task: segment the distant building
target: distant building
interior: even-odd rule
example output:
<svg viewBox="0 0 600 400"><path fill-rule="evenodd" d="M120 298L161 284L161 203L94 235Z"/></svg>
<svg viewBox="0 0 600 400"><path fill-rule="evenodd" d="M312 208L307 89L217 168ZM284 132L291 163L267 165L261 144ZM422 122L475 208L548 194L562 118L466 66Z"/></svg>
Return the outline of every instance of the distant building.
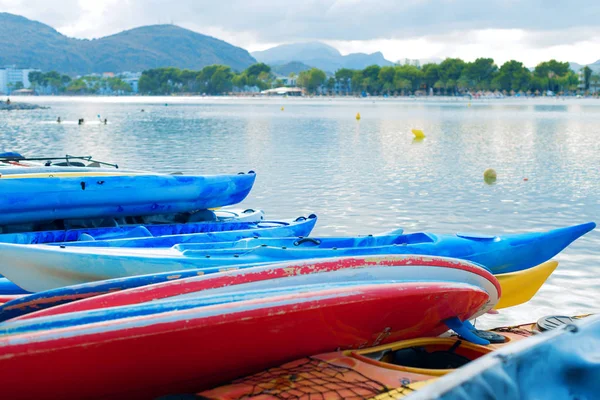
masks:
<svg viewBox="0 0 600 400"><path fill-rule="evenodd" d="M119 74L120 79L127 83L131 86L133 93L138 93L139 91L139 85L138 87L139 80L142 74L141 72L123 72Z"/></svg>
<svg viewBox="0 0 600 400"><path fill-rule="evenodd" d="M303 92L304 91L300 88L296 88L280 87L281 88L277 88L261 91L261 94L268 95L289 96L302 96Z"/></svg>
<svg viewBox="0 0 600 400"><path fill-rule="evenodd" d="M277 81L281 81L285 87L296 87L297 85L297 77L296 77L276 76L275 79Z"/></svg>
<svg viewBox="0 0 600 400"><path fill-rule="evenodd" d="M37 69L20 69L13 65L14 66L10 66L0 67L0 93L10 94L14 90L23 88L27 89L31 87L31 84L29 80L29 73L35 71L40 71ZM22 84L22 87L19 85Z"/></svg>

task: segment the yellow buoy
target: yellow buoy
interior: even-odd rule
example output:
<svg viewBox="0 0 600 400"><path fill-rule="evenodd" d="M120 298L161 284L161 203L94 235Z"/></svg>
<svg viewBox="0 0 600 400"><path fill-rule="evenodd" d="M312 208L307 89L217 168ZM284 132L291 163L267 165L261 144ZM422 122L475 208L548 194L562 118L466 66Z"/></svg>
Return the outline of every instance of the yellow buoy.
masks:
<svg viewBox="0 0 600 400"><path fill-rule="evenodd" d="M471 107L471 103L468 103L468 107Z"/></svg>
<svg viewBox="0 0 600 400"><path fill-rule="evenodd" d="M425 136L422 130L418 129L411 129L411 131L416 139L421 139L425 138Z"/></svg>
<svg viewBox="0 0 600 400"><path fill-rule="evenodd" d="M361 118L361 117L360 113L357 113L356 116L356 120L360 120Z"/></svg>
<svg viewBox="0 0 600 400"><path fill-rule="evenodd" d="M484 171L484 179L486 183L490 184L495 182L497 178L497 174L495 170L490 168L489 168Z"/></svg>
<svg viewBox="0 0 600 400"><path fill-rule="evenodd" d="M281 107L281 111L284 111L284 107Z"/></svg>

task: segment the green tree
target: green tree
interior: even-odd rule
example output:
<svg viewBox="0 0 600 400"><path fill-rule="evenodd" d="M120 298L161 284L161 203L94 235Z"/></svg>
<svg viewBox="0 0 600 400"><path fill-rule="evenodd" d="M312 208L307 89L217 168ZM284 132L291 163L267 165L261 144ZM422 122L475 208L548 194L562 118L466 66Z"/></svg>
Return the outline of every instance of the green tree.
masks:
<svg viewBox="0 0 600 400"><path fill-rule="evenodd" d="M400 89L406 90L410 90L415 91L420 89L424 74L418 67L411 65L402 65L395 67L395 73L394 80L396 81L395 86ZM405 81L410 82L410 87L405 87Z"/></svg>
<svg viewBox="0 0 600 400"><path fill-rule="evenodd" d="M380 83L379 85L383 91L389 93L395 90L394 80L396 72L395 67L391 66L386 66L381 68L379 72L378 79Z"/></svg>
<svg viewBox="0 0 600 400"><path fill-rule="evenodd" d="M600 74L594 73L593 73L590 78L590 89L597 93L600 91Z"/></svg>
<svg viewBox="0 0 600 400"><path fill-rule="evenodd" d="M363 89L363 71L361 70L354 70L353 75L352 73L351 85L353 93L360 93Z"/></svg>
<svg viewBox="0 0 600 400"><path fill-rule="evenodd" d="M332 94L336 83L336 81L334 77L330 77L326 82L326 87L329 93Z"/></svg>
<svg viewBox="0 0 600 400"><path fill-rule="evenodd" d="M252 76L257 77L263 72L270 74L271 72L271 67L264 63L257 63L248 67L245 71L246 72L248 76Z"/></svg>
<svg viewBox="0 0 600 400"><path fill-rule="evenodd" d="M461 80L463 76L466 80L468 88L472 88L480 90L484 90L489 89L492 79L496 76L498 69L492 58L477 58L474 62L466 64L463 70Z"/></svg>
<svg viewBox="0 0 600 400"><path fill-rule="evenodd" d="M92 91L88 86L88 82L83 78L79 78L70 82L66 89L67 92L74 94L76 93L81 94L91 93Z"/></svg>
<svg viewBox="0 0 600 400"><path fill-rule="evenodd" d="M584 90L588 90L590 87L590 79L592 75L592 71L590 67L589 69L589 66L585 66L583 69L584 85Z"/></svg>
<svg viewBox="0 0 600 400"><path fill-rule="evenodd" d="M211 65L203 68L197 75L196 79L200 86L201 91L212 95L225 93L231 91L233 86L232 82L234 75L230 67L219 65Z"/></svg>
<svg viewBox="0 0 600 400"><path fill-rule="evenodd" d="M300 72L298 79L298 85L306 89L310 93L314 93L318 87L324 83L326 79L326 74L321 70L316 68L312 68L312 69L305 71Z"/></svg>
<svg viewBox="0 0 600 400"><path fill-rule="evenodd" d="M379 73L382 68L377 65L372 65L367 67L362 71L363 79L363 87L368 93L377 94L381 89L381 85L379 79Z"/></svg>
<svg viewBox="0 0 600 400"><path fill-rule="evenodd" d="M232 85L237 88L241 90L246 86L248 85L248 81L247 76L245 73L235 75L232 79Z"/></svg>
<svg viewBox="0 0 600 400"><path fill-rule="evenodd" d="M424 65L421 70L423 74L423 79L425 84L427 88L435 88L438 82L441 82L441 87L440 85L435 89L440 89L444 87L444 84L440 76L440 68L438 64L429 63Z"/></svg>
<svg viewBox="0 0 600 400"><path fill-rule="evenodd" d="M132 90L131 86L120 78L116 77L112 77L107 79L107 85L112 91L117 92L121 92L128 93L132 91Z"/></svg>
<svg viewBox="0 0 600 400"><path fill-rule="evenodd" d="M502 65L493 81L500 90L508 91L512 90L517 91L525 91L529 90L531 81L531 73L522 63L514 60L511 60L506 62Z"/></svg>
<svg viewBox="0 0 600 400"><path fill-rule="evenodd" d="M549 77L549 75L560 76L565 76L570 70L570 66L568 62L559 62L553 59L545 62L538 63L534 70L534 74L539 77Z"/></svg>

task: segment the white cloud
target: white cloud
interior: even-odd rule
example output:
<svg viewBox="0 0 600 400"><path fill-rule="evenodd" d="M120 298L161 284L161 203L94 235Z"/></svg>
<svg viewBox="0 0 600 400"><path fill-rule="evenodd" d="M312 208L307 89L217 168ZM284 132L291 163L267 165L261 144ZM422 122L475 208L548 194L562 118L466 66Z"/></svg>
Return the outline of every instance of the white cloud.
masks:
<svg viewBox="0 0 600 400"><path fill-rule="evenodd" d="M600 24L600 3L596 0L573 0L569 3L559 0L348 0L307 0L292 2L277 0L228 0L216 2L212 0L53 0L0 0L0 10L18 14L49 24L61 32L74 37L95 38L143 25L172 22L192 30L213 36L249 50L262 50L275 44L317 40L324 41L340 49L341 53L382 51L388 59L443 57L459 57L470 60L481 56L493 57L499 64L508 59L517 59L529 65L551 58L588 63L600 59Z"/></svg>

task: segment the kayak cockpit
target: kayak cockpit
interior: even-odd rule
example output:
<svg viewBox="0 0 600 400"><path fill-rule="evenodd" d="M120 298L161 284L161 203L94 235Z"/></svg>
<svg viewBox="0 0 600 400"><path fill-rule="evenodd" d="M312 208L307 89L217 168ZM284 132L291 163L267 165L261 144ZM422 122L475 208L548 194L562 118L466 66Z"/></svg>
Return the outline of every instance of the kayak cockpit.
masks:
<svg viewBox="0 0 600 400"><path fill-rule="evenodd" d="M349 355L362 361L383 368L433 376L442 376L475 360L491 352L493 348L473 344L466 341L454 338L421 338L368 349L349 352Z"/></svg>

